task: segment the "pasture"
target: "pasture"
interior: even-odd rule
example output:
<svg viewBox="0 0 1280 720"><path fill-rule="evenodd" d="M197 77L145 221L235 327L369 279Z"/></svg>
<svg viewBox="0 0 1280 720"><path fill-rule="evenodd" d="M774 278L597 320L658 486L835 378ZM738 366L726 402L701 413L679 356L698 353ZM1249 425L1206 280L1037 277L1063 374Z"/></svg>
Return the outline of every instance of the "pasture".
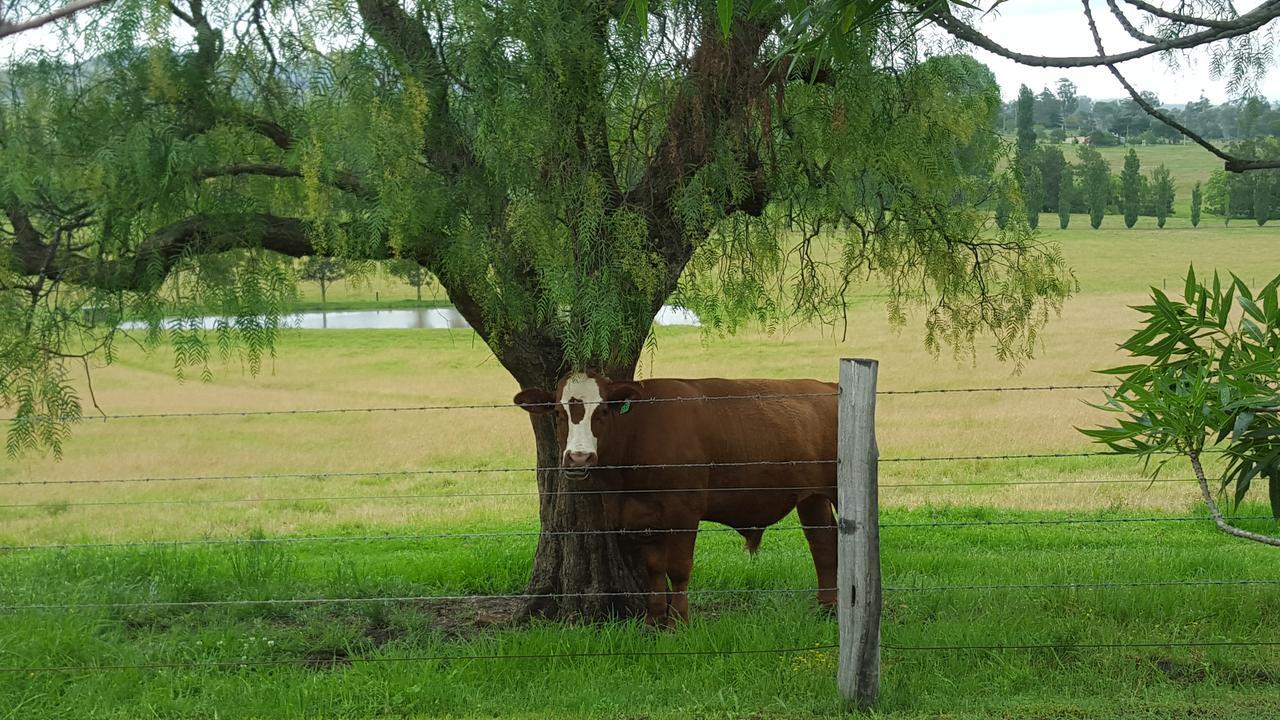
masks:
<svg viewBox="0 0 1280 720"><path fill-rule="evenodd" d="M423 596L519 593L526 580L535 537L423 538L438 533L535 532L538 523L532 473L379 474L435 468L498 469L532 465L532 439L525 413L514 408L86 421L77 426L62 461L36 457L0 461L0 545L280 538L280 543L22 550L0 553L0 605L391 597L382 602L1 610L0 718L267 717L818 717L836 713L834 624L801 589L814 587L812 564L793 520L766 534L760 556L747 557L735 533L702 533L693 574L693 622L679 631L654 633L631 623L602 627L509 624L510 601L438 602ZM1275 646L1164 647L1163 642L1276 641L1280 636L1280 583L1124 586L1136 582L1280 579L1274 551L1227 538L1204 522L1177 519L1202 515L1187 466L1174 462L1156 483L1146 483L1136 462L1108 456L944 462L897 461L913 457L1078 452L1094 449L1073 428L1103 422L1096 390L885 396L879 401L886 643L879 713L892 718L1117 718L1190 716L1256 718L1280 715L1280 653ZM975 357L929 356L918 317L891 328L874 286L857 288L847 338L820 326L711 339L692 328L661 328L643 376L835 377L839 356L877 357L882 390L1098 383L1091 370L1119 363L1115 346L1131 329L1148 285L1178 287L1187 267L1235 269L1258 281L1280 269L1280 229L1208 218L1195 230L1180 216L1160 231L1145 217L1133 231L1111 216L1097 232L1079 215L1066 232L1046 228L1075 269L1081 290L1044 332L1038 357L1018 375L980 346ZM518 388L470 331L301 331L287 336L264 375L250 377L236 361L216 366L213 384L174 381L171 356L125 348L115 365L93 372L94 395L106 414L506 404ZM414 290L375 278L370 287L329 290L331 303L403 303ZM1054 645L1052 649L938 650L959 646ZM1085 584L1085 588L981 588L972 585ZM980 521L1027 521L1019 526L929 526ZM711 649L778 649L793 652L715 655ZM557 660L477 657L578 653ZM121 479L152 478L133 483L19 484ZM156 666L47 672L39 667ZM1238 512L1263 515L1260 494ZM1034 524L1072 518L1108 520L1100 523ZM306 536L347 536L349 541L305 541Z"/></svg>

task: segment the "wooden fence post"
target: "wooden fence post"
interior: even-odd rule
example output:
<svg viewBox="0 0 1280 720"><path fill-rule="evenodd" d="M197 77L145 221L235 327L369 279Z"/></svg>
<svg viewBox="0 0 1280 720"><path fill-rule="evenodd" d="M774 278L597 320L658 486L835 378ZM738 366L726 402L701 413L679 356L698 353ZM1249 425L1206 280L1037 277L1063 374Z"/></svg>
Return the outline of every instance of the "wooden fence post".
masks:
<svg viewBox="0 0 1280 720"><path fill-rule="evenodd" d="M837 614L839 625L839 646L838 687L846 702L862 708L871 706L877 699L880 670L880 629L882 601L879 547L878 492L878 451L875 435L875 416L877 361L868 359L842 359L839 373L838 482L839 509L838 576Z"/></svg>

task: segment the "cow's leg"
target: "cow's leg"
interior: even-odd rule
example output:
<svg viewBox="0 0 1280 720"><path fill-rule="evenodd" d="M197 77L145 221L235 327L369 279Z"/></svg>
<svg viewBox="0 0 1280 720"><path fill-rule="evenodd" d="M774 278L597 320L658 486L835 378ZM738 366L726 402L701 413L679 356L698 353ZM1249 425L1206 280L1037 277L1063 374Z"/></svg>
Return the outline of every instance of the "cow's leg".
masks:
<svg viewBox="0 0 1280 720"><path fill-rule="evenodd" d="M803 526L815 565L819 587L818 598L819 604L830 607L836 605L837 547L837 534L832 504L827 497L820 495L811 495L797 504L797 513Z"/></svg>
<svg viewBox="0 0 1280 720"><path fill-rule="evenodd" d="M673 615L672 621L687 622L689 618L689 604L687 592L693 565L697 531L696 525L687 532L672 533L668 543L667 564L667 571L671 584L671 596L670 609Z"/></svg>
<svg viewBox="0 0 1280 720"><path fill-rule="evenodd" d="M667 621L667 609L669 598L667 579L667 555L665 537L655 540L646 540L640 544L640 552L645 566L647 595L645 624L657 626L665 625Z"/></svg>

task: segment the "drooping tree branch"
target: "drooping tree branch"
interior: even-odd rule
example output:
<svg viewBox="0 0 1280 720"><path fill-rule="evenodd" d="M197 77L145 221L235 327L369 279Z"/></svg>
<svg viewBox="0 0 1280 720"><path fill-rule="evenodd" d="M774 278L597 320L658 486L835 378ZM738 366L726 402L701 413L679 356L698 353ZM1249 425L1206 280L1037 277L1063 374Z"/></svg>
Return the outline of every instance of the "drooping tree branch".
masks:
<svg viewBox="0 0 1280 720"><path fill-rule="evenodd" d="M0 17L0 38L2 38L25 31L41 27L52 22L69 17L78 12L112 1L110 0L73 0L60 8L24 21L11 23Z"/></svg>
<svg viewBox="0 0 1280 720"><path fill-rule="evenodd" d="M1157 17L1175 22L1209 28L1224 29L1229 29L1231 21L1221 19L1209 18L1171 11L1141 0L1122 0L1127 4Z"/></svg>
<svg viewBox="0 0 1280 720"><path fill-rule="evenodd" d="M1140 41L1150 43L1159 43L1161 39L1141 31L1132 23L1117 4L1115 0L1106 0L1107 3L1113 15L1125 31L1132 37Z"/></svg>
<svg viewBox="0 0 1280 720"><path fill-rule="evenodd" d="M1280 1L1271 0L1261 4L1256 8L1232 20L1225 20L1203 30L1179 37L1157 38L1143 47L1120 53L1091 56L1055 56L1027 54L1010 49L996 42L952 14L947 3L940 3L925 12L928 18L954 37L1026 66L1069 68L1105 66L1124 62L1171 50L1189 49L1249 34L1280 17Z"/></svg>
<svg viewBox="0 0 1280 720"><path fill-rule="evenodd" d="M1239 158L1218 147L1159 109L1154 106L1133 87L1113 63L1108 63L1104 66L1121 84L1134 102L1148 115L1173 128L1224 161L1225 169L1230 172L1240 173L1251 170L1280 168L1280 160L1255 160ZM1090 4L1089 0L1082 0L1084 11L1099 57L1107 56ZM1115 9L1114 0L1106 0Z"/></svg>
<svg viewBox="0 0 1280 720"><path fill-rule="evenodd" d="M257 175L280 178L304 178L303 173L299 170L281 165L268 163L237 163L228 165L200 169L194 175L200 180L216 178L249 175ZM365 199L372 199L376 194L354 174L348 172L338 174L332 177L324 178L325 182L338 189Z"/></svg>

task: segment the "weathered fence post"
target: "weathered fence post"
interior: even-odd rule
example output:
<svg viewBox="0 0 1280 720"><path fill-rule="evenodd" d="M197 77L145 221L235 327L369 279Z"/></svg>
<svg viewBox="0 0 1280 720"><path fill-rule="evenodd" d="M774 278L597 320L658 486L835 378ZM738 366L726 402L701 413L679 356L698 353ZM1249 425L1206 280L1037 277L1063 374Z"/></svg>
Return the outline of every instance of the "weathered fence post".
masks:
<svg viewBox="0 0 1280 720"><path fill-rule="evenodd" d="M881 581L879 551L878 488L878 451L875 435L875 414L877 361L868 359L841 359L839 380L838 477L839 514L838 585L837 613L839 625L839 661L837 681L841 694L846 701L859 707L868 707L874 703L878 693L880 666Z"/></svg>

